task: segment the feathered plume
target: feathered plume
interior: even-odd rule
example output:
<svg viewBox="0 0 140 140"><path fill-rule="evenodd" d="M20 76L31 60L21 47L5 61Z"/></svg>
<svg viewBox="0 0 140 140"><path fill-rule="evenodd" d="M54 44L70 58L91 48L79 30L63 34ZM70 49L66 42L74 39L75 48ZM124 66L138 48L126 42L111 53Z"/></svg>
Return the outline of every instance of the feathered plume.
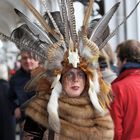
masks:
<svg viewBox="0 0 140 140"><path fill-rule="evenodd" d="M120 2L117 3L103 16L99 21L93 31L91 35L90 40L91 40L96 43L97 46L99 47L103 40L101 40L103 33L107 26L110 20L118 8L120 4Z"/></svg>
<svg viewBox="0 0 140 140"><path fill-rule="evenodd" d="M30 19L26 17L23 13L16 9L15 10L16 14L25 22L32 31L34 34L38 35L39 39L52 45L53 43L50 39L46 33L43 29L39 27L40 26L35 23L30 21Z"/></svg>
<svg viewBox="0 0 140 140"><path fill-rule="evenodd" d="M60 0L62 1L61 8L62 17L64 24L64 36L67 49L69 46L70 41L69 32L67 30L69 27L68 20L66 7L65 0Z"/></svg>
<svg viewBox="0 0 140 140"><path fill-rule="evenodd" d="M62 91L62 86L59 80L60 80L61 75L57 75L52 84L52 89L53 87L52 91L47 107L47 108L49 115L49 124L52 129L59 133L60 131L60 122L58 112L58 100L60 95Z"/></svg>
<svg viewBox="0 0 140 140"><path fill-rule="evenodd" d="M41 14L40 16L40 14L33 6L29 1L30 0L22 0L24 3L30 10L35 16L38 20L47 33L53 36L55 36L56 40L59 40L57 32L53 31L45 20L42 16Z"/></svg>
<svg viewBox="0 0 140 140"><path fill-rule="evenodd" d="M68 11L68 15L69 19L67 20L69 20L70 32L73 43L76 44L78 41L77 33L76 32L76 25L74 13L73 1L71 0L66 0L67 2L67 4L68 8L67 6Z"/></svg>
<svg viewBox="0 0 140 140"><path fill-rule="evenodd" d="M44 0L40 0L44 6L46 11L46 12L51 20L53 25L55 28L57 32L61 34L59 29L57 25L50 12L47 7L46 1Z"/></svg>
<svg viewBox="0 0 140 140"><path fill-rule="evenodd" d="M89 18L91 15L92 10L94 1L92 0L90 0L88 5L89 5L86 11L86 13L84 17L83 26L85 26L86 30L88 25L89 19Z"/></svg>
<svg viewBox="0 0 140 140"><path fill-rule="evenodd" d="M116 34L122 24L124 24L126 21L133 13L138 6L140 2L140 1L139 1L134 8L127 17L125 17L123 21L116 27L114 31L113 30L111 34L110 32L110 35L103 41L99 47L101 49L105 46L108 41Z"/></svg>

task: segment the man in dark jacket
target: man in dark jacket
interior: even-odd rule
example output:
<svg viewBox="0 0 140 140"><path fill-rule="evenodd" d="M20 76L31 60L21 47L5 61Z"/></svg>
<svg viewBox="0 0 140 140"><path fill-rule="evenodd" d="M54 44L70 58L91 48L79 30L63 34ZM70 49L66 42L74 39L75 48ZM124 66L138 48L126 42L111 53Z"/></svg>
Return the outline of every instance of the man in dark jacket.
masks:
<svg viewBox="0 0 140 140"><path fill-rule="evenodd" d="M25 111L21 110L21 106L29 99L36 94L34 93L36 92L26 92L24 89L25 86L28 81L30 80L31 76L31 70L33 70L37 68L39 64L36 60L32 58L30 53L26 51L22 51L21 54L21 61L20 59L21 64L21 68L18 70L17 71L15 75L11 77L10 82L10 88L9 92L10 96L10 100L12 101L13 105L12 104L13 109L13 113L16 119L19 123L20 124L20 128L23 128L24 121L25 117L24 112Z"/></svg>

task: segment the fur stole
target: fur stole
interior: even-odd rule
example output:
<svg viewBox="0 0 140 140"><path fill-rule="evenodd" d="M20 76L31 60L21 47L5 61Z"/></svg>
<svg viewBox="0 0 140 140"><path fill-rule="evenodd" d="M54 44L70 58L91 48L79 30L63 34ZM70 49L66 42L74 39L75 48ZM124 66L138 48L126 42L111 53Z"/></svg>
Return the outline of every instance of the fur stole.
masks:
<svg viewBox="0 0 140 140"><path fill-rule="evenodd" d="M60 120L61 125L60 127L61 129L59 134L56 134L59 139L60 140L113 140L114 132L113 122L110 115L108 111L106 109L106 113L101 115L97 112L91 103L88 94L85 93L83 96L76 98L71 98L67 97L63 92L59 98L59 107L58 112ZM31 90L35 88L37 92L36 96L32 98L28 103L27 101L25 112L28 116L38 123L47 128L49 128L48 119L47 105L49 100L51 91L50 92L50 87L51 85L47 78L41 76L36 79L29 82L29 86ZM103 106L105 106L105 104L109 104L110 96L104 85L104 83L100 78L100 85L102 86L101 91L107 94L104 94L100 93L98 98L99 98ZM42 68L40 68L31 75L38 75L35 73L40 73L40 71L42 72Z"/></svg>
<svg viewBox="0 0 140 140"><path fill-rule="evenodd" d="M77 98L60 97L59 102L59 111L58 109L61 126L61 130L59 135L59 139L61 140L65 139L66 140L111 140L113 139L113 123L109 113L107 112L103 115L102 116L97 113L99 112L95 112L95 110L92 105L89 98L85 96ZM38 94L32 101L28 103L26 110L26 114L38 123L47 128L49 127L48 124L48 120L47 105L49 98L50 95L42 91L38 93Z"/></svg>

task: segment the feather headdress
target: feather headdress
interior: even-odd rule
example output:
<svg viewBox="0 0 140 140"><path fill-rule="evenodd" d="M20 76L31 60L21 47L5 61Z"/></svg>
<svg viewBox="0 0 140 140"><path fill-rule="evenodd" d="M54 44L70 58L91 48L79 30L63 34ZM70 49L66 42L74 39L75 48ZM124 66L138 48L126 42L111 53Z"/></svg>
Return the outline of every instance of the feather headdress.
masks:
<svg viewBox="0 0 140 140"><path fill-rule="evenodd" d="M47 8L45 1L41 0L42 3L46 9L46 19L40 14L28 0L22 0L24 3L39 21L39 25L30 21L26 16L16 9L15 11L17 14L27 25L23 25L17 29L13 32L11 37L8 37L2 34L1 35L6 38L18 44L20 50L24 49L30 51L35 58L43 62L45 67L47 68L46 74L42 73L42 76L49 76L51 74L52 91L49 102L47 107L49 115L49 120L50 126L57 132L59 132L59 128L55 126L60 126L58 111L58 100L60 95L62 91L62 86L60 80L61 76L64 72L69 66L82 69L86 73L89 85L88 93L90 98L91 102L96 110L103 114L105 106L97 95L103 90L100 84L99 75L97 70L98 64L98 59L100 51L105 45L109 40L110 38L114 36L118 29L121 24L123 24L136 8L138 4L125 20L110 34L103 38L103 34L108 25L109 22L119 6L120 2L116 3L97 23L94 29L91 33L91 37L88 37L88 31L89 17L90 17L93 5L93 0L89 0L88 5L87 3L86 9L80 2L81 9L84 15L81 19L83 19L80 24L81 28L77 27L76 26L77 21L75 17L75 13L76 9L73 8L75 3L71 0L61 0L61 2L56 4L60 6L60 10L61 11L57 12L58 21L54 16ZM23 33L20 35L16 34L18 30ZM60 29L60 25L62 25L63 29Z"/></svg>

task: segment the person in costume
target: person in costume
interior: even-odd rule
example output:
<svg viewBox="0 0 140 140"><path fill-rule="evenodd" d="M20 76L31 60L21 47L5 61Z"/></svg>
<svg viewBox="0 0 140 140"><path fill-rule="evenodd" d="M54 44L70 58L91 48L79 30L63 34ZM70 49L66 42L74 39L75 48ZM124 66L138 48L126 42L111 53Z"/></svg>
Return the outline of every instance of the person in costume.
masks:
<svg viewBox="0 0 140 140"><path fill-rule="evenodd" d="M26 108L25 112L28 117L25 124L25 130L26 132L25 139L31 139L33 140L38 139L53 140L51 139L68 140L113 140L114 134L114 126L108 109L112 99L110 86L103 80L99 69L98 60L100 53L100 51L114 34L116 30L108 36L104 37L104 32L111 18L119 6L120 2L116 3L101 20L98 21L97 25L92 32L90 37L88 34L88 25L93 5L93 1L91 0L87 3L86 7L80 2L67 1L63 0L59 3L54 0L52 3L55 9L48 10L43 0L41 1L46 9L47 16L46 21L28 0L23 0L24 3L36 17L40 24L36 24L32 22L23 14L19 10L14 10L28 26L30 30L28 30L22 26L18 27L23 29L25 32L24 37L33 32L32 36L24 38L23 42L19 42L14 38L10 38L10 40L20 44L18 49L31 51L33 56L41 61L43 65L43 70L42 68L32 72L32 78L24 88L29 91L36 90L36 95L23 106ZM79 5L78 9L81 9L80 13L84 13L84 16L81 17L82 21L79 27L76 27L77 23L74 13L76 13L76 7L74 8L75 3ZM53 18L51 12L57 11L59 8L59 21ZM38 125L42 128L43 126L43 131L37 131L32 127L32 123ZM63 34L59 27L56 22L60 22L63 27ZM52 24L48 24L50 20ZM27 41L30 45L26 45Z"/></svg>

